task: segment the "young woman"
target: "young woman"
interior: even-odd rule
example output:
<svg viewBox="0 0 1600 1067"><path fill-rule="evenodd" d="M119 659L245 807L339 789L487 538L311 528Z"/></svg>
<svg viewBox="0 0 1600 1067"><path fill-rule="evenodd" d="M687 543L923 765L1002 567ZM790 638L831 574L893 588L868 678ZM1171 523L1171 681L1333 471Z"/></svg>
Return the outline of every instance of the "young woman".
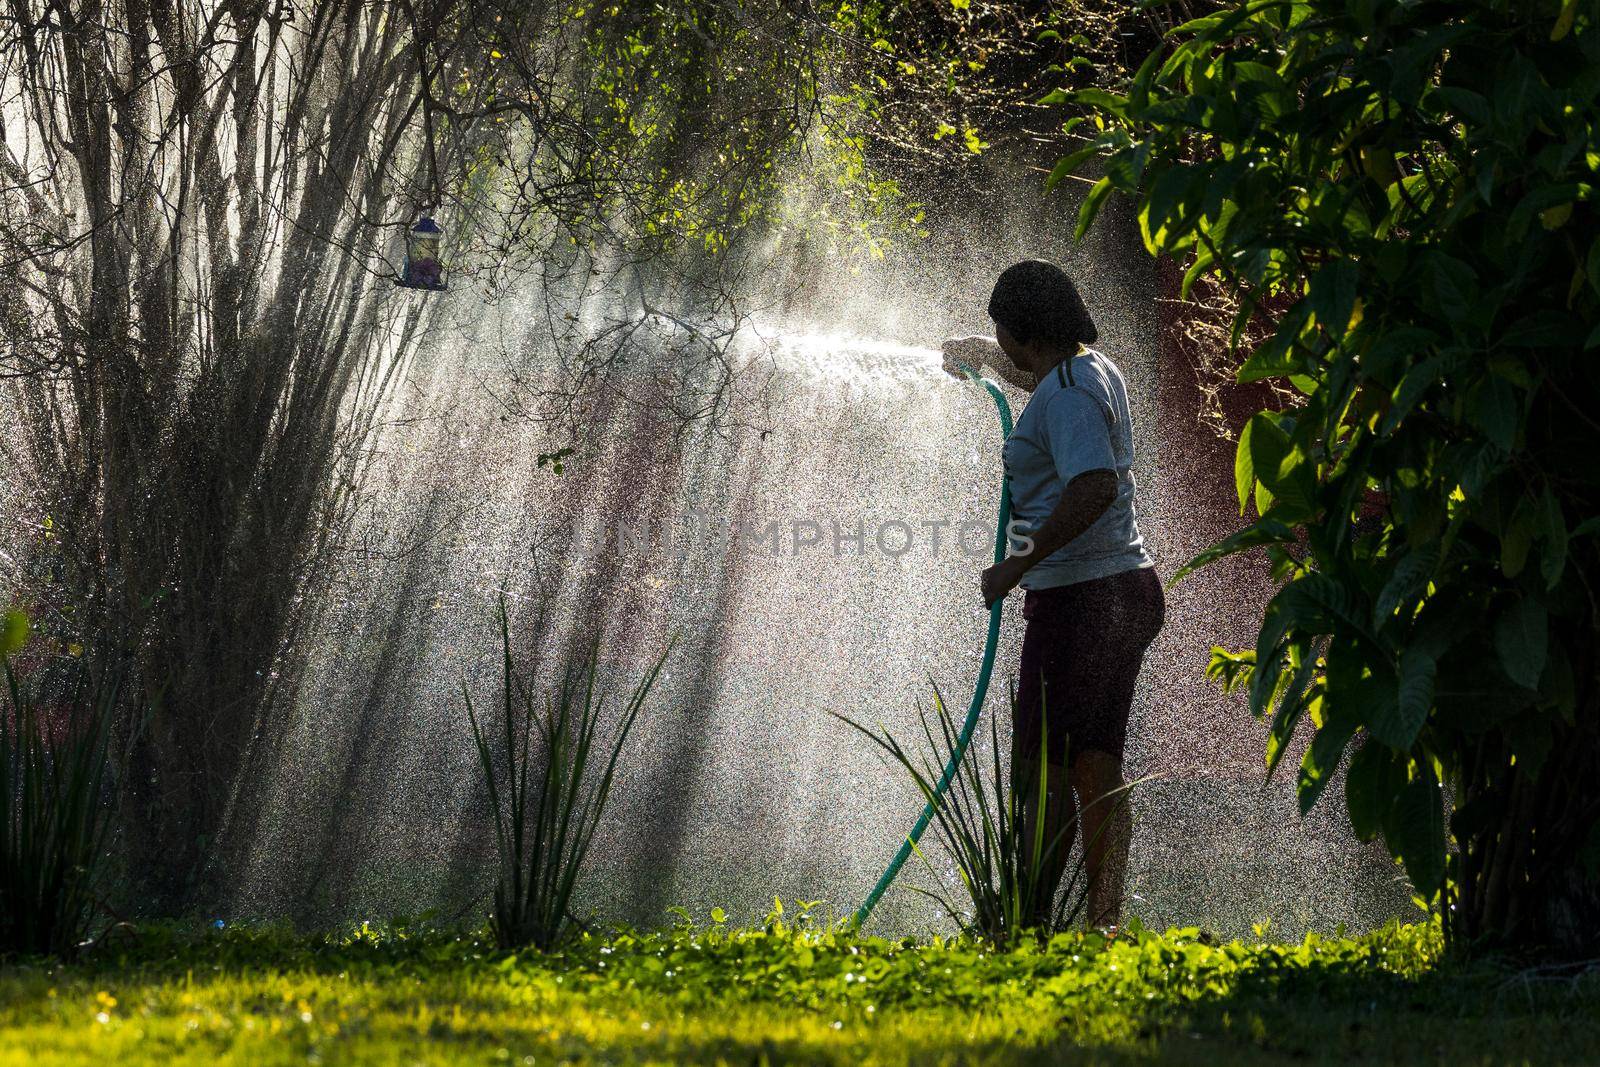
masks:
<svg viewBox="0 0 1600 1067"><path fill-rule="evenodd" d="M957 375L956 363L987 369L1032 394L1003 450L1013 509L1009 556L980 577L986 606L1022 586L1026 624L1014 710L1013 785L1023 799L1025 841L1033 841L1041 760L1047 780L1044 840L1048 843L1072 821L1077 800L1086 807L1080 822L1088 855L1088 920L1099 927L1119 922L1128 843L1127 807L1112 800L1092 803L1123 786L1122 761L1135 684L1145 651L1164 623L1164 596L1136 522L1132 426L1125 379L1110 358L1087 347L1098 339L1096 328L1069 276L1054 264L1026 260L1001 273L988 305L996 336L952 339L944 344L945 368ZM1045 923L1073 841L1069 833L1049 856L1036 920Z"/></svg>

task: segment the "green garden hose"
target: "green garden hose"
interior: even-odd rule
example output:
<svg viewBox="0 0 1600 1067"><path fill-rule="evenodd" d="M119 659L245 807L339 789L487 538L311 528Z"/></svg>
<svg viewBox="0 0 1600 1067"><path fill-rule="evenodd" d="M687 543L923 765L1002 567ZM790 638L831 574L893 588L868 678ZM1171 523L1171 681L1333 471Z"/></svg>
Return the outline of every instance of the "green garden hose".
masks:
<svg viewBox="0 0 1600 1067"><path fill-rule="evenodd" d="M990 683L997 649L1004 597L991 606L985 649L973 697L953 752L934 791L904 843L856 913L854 922L857 929L863 925L908 858L934 815L935 809L954 777L972 737ZM1008 403L1000 389L992 382L982 378L966 364L956 365L972 381L984 386L996 405L1002 429L1002 441L1009 437L1013 428L1012 414ZM993 561L999 564L1004 558L1007 544L1006 532L1010 517L1009 484L1002 478Z"/></svg>

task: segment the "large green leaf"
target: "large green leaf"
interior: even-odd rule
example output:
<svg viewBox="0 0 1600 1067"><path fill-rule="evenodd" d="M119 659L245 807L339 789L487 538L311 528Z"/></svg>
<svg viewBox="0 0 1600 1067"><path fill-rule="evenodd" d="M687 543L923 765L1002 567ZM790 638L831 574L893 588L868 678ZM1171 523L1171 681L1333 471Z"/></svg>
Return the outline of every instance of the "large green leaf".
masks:
<svg viewBox="0 0 1600 1067"><path fill-rule="evenodd" d="M1445 117L1452 113L1456 116L1479 124L1486 123L1490 116L1488 100L1481 94L1462 87L1443 86L1434 88L1429 95L1429 100L1442 103L1447 110Z"/></svg>
<svg viewBox="0 0 1600 1067"><path fill-rule="evenodd" d="M1302 369L1302 361L1297 351L1298 340L1310 317L1312 306L1308 300L1301 300L1283 318L1272 336L1255 350L1238 370L1236 377L1241 384L1292 374Z"/></svg>
<svg viewBox="0 0 1600 1067"><path fill-rule="evenodd" d="M1059 159L1046 180L1046 190L1050 190L1066 178L1075 174L1084 162L1098 154L1101 150L1099 143L1090 143Z"/></svg>
<svg viewBox="0 0 1600 1067"><path fill-rule="evenodd" d="M1343 336L1355 307L1359 272L1355 263L1347 259L1339 259L1323 266L1311 280L1311 299L1315 315L1322 328L1336 339Z"/></svg>
<svg viewBox="0 0 1600 1067"><path fill-rule="evenodd" d="M1264 472L1258 471L1258 485L1266 488L1269 495L1265 508L1284 521L1304 522L1314 516L1318 510L1316 496L1316 463L1304 450L1297 446L1291 448L1280 461L1276 470Z"/></svg>
<svg viewBox="0 0 1600 1067"><path fill-rule="evenodd" d="M1285 612L1286 619L1300 632L1315 634L1339 634L1342 626L1345 630L1343 637L1370 636L1366 614L1361 608L1359 587L1342 582L1323 572L1311 572L1287 585L1272 602Z"/></svg>
<svg viewBox="0 0 1600 1067"><path fill-rule="evenodd" d="M1500 564L1502 572L1507 578L1515 578L1524 568L1536 534L1536 519L1527 506L1519 506L1513 513L1500 536Z"/></svg>
<svg viewBox="0 0 1600 1067"><path fill-rule="evenodd" d="M1400 859L1417 893L1425 899L1431 899L1438 891L1444 879L1446 856L1445 819L1440 785L1432 772L1424 766L1400 792L1386 822L1386 838L1391 852Z"/></svg>
<svg viewBox="0 0 1600 1067"><path fill-rule="evenodd" d="M1393 704L1394 717L1380 728L1376 721L1371 724L1372 731L1378 739L1398 750L1406 750L1411 746L1426 721L1434 705L1437 662L1433 655L1423 649L1414 647L1406 650L1400 658L1396 698Z"/></svg>
<svg viewBox="0 0 1600 1067"><path fill-rule="evenodd" d="M1378 381L1386 381L1392 378L1395 366L1402 366L1425 355L1438 338L1437 334L1430 330L1418 327L1401 327L1384 330L1361 357L1361 369Z"/></svg>
<svg viewBox="0 0 1600 1067"><path fill-rule="evenodd" d="M1314 679L1316 662L1309 650L1305 650L1295 668L1280 675L1274 695L1276 702L1266 745L1266 771L1269 779L1274 775L1289 747L1299 723L1317 701Z"/></svg>
<svg viewBox="0 0 1600 1067"><path fill-rule="evenodd" d="M1249 489L1244 483L1245 475L1252 477L1257 484L1256 499L1258 512L1265 515L1280 498L1293 519L1307 515L1313 510L1312 477L1305 456L1296 449L1289 435L1274 417L1262 413L1252 417L1241 437L1240 446L1245 458L1236 457L1235 469L1236 487L1242 494Z"/></svg>
<svg viewBox="0 0 1600 1067"><path fill-rule="evenodd" d="M1300 812L1304 816L1314 807L1333 778L1356 728L1354 716L1335 711L1315 734L1303 757L1296 787Z"/></svg>
<svg viewBox="0 0 1600 1067"><path fill-rule="evenodd" d="M1268 518L1260 520L1248 527L1207 548L1180 567L1169 582L1169 586L1174 585L1195 571L1219 559L1250 549L1266 545L1293 542L1296 538L1293 529L1286 524L1275 519Z"/></svg>
<svg viewBox="0 0 1600 1067"><path fill-rule="evenodd" d="M1474 396L1473 419L1489 440L1508 452L1514 448L1520 420L1520 411L1513 385L1498 376L1490 375L1482 379Z"/></svg>
<svg viewBox="0 0 1600 1067"><path fill-rule="evenodd" d="M1512 681L1526 689L1537 689L1548 655L1548 612L1544 605L1529 597L1521 597L1512 603L1497 619L1494 631L1495 645L1501 666Z"/></svg>
<svg viewBox="0 0 1600 1067"><path fill-rule="evenodd" d="M1384 745L1366 743L1359 747L1349 762L1345 788L1346 803L1353 831L1359 840L1369 841L1381 833L1388 816L1405 784L1404 759L1394 757Z"/></svg>
<svg viewBox="0 0 1600 1067"><path fill-rule="evenodd" d="M1373 626L1378 629L1403 605L1411 605L1422 594L1440 562L1441 555L1438 543L1429 543L1408 552L1396 562L1378 596L1374 607Z"/></svg>
<svg viewBox="0 0 1600 1067"><path fill-rule="evenodd" d="M1174 235L1172 231L1180 227L1173 224L1186 213L1184 205L1206 187L1208 167L1180 165L1167 168L1153 184L1151 192L1139 213L1141 233L1148 251L1155 254L1168 247Z"/></svg>
<svg viewBox="0 0 1600 1067"><path fill-rule="evenodd" d="M1458 321L1471 318L1481 297L1477 274L1468 264L1443 252L1434 252L1429 259L1427 275L1431 295L1437 300L1439 308L1445 318Z"/></svg>
<svg viewBox="0 0 1600 1067"><path fill-rule="evenodd" d="M1547 485L1543 495L1544 548L1541 557L1541 573L1545 580L1547 589L1555 589L1565 571L1569 544L1569 537L1565 519L1560 501L1553 489Z"/></svg>
<svg viewBox="0 0 1600 1067"><path fill-rule="evenodd" d="M1461 363L1460 357L1452 352L1431 355L1407 370L1399 384L1394 389L1389 405L1380 422L1378 432L1385 436L1392 434L1423 398L1428 391L1436 386Z"/></svg>
<svg viewBox="0 0 1600 1067"><path fill-rule="evenodd" d="M1292 581L1277 593L1267 607L1257 642L1257 666L1250 685L1251 708L1258 716L1264 713L1278 686L1285 637L1290 634L1303 636L1336 633L1343 623L1352 634L1366 632L1360 609L1351 591L1327 575L1313 572Z"/></svg>
<svg viewBox="0 0 1600 1067"><path fill-rule="evenodd" d="M1090 190L1081 204L1075 232L1076 239L1081 239L1097 216L1106 199L1114 188L1109 178L1101 178Z"/></svg>
<svg viewBox="0 0 1600 1067"><path fill-rule="evenodd" d="M1572 182L1555 185L1546 185L1528 192L1513 212L1506 224L1507 234L1519 239L1527 230L1536 215L1556 207L1568 207L1574 203L1590 199L1594 189L1585 182Z"/></svg>
<svg viewBox="0 0 1600 1067"><path fill-rule="evenodd" d="M1500 344L1511 347L1534 348L1569 347L1581 343L1584 333L1583 321L1578 317L1565 311L1545 310L1532 313L1513 324L1500 339Z"/></svg>
<svg viewBox="0 0 1600 1067"><path fill-rule="evenodd" d="M1250 502L1256 479L1253 452L1253 439L1257 417L1253 417L1241 431L1235 451L1235 483L1240 515L1245 514Z"/></svg>

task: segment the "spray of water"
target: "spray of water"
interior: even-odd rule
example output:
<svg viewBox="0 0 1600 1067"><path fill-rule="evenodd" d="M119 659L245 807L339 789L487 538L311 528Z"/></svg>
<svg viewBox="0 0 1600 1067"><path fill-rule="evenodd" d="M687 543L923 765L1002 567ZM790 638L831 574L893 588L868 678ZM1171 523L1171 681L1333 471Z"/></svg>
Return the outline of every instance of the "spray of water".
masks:
<svg viewBox="0 0 1600 1067"><path fill-rule="evenodd" d="M844 915L883 869L921 803L905 782L826 711L881 721L908 737L930 677L963 702L975 676L987 618L976 585L991 544L998 462L990 400L941 372L936 348L825 330L767 332L762 354L772 372L770 430L673 443L669 426L624 409L591 427L593 437L559 477L532 462L542 443L534 429L500 422L444 362L418 382L419 403L450 418L396 422L383 439L382 481L320 630L295 726L265 793L257 866L238 904L243 910L341 914L410 907L471 908L492 858L458 687L493 685L492 605L505 594L529 655L552 672L599 627L614 670L630 673L676 632L680 646L660 680L661 699L640 721L584 903L600 914L656 923L669 905L758 916L776 895L832 901ZM1168 776L1135 799L1134 909L1155 922L1198 922L1233 931L1269 915L1280 929L1385 918L1397 899L1382 861L1351 843L1336 816L1297 817L1288 781L1262 787L1259 726L1200 679L1207 647L1248 627L1217 609L1260 598L1260 581L1237 569L1212 572L1173 591L1167 630L1152 651L1134 716L1128 771ZM1156 412L1156 358L1111 323L1108 338L1137 392L1143 524L1163 570L1171 573L1193 508L1182 456L1168 453ZM1003 628L998 672L984 714L1004 717L1021 634L1014 605ZM889 895L874 919L885 929L920 929L937 921L926 905L904 892Z"/></svg>

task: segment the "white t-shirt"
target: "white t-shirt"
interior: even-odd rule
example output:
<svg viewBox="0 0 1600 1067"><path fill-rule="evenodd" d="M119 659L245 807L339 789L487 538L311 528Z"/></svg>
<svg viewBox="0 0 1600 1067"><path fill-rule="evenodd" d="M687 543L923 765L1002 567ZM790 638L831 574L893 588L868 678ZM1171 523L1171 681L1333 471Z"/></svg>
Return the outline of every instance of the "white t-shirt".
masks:
<svg viewBox="0 0 1600 1067"><path fill-rule="evenodd" d="M1065 486L1081 473L1101 469L1113 470L1117 477L1117 495L1105 512L1082 534L1028 570L1020 584L1025 589L1041 589L1072 584L1152 566L1135 519L1132 427L1125 380L1116 366L1100 352L1089 350L1062 362L1042 379L1003 448L1004 464L1011 494L1013 516L1011 544L1013 553L1025 547L1016 535L1036 531L1058 504Z"/></svg>

